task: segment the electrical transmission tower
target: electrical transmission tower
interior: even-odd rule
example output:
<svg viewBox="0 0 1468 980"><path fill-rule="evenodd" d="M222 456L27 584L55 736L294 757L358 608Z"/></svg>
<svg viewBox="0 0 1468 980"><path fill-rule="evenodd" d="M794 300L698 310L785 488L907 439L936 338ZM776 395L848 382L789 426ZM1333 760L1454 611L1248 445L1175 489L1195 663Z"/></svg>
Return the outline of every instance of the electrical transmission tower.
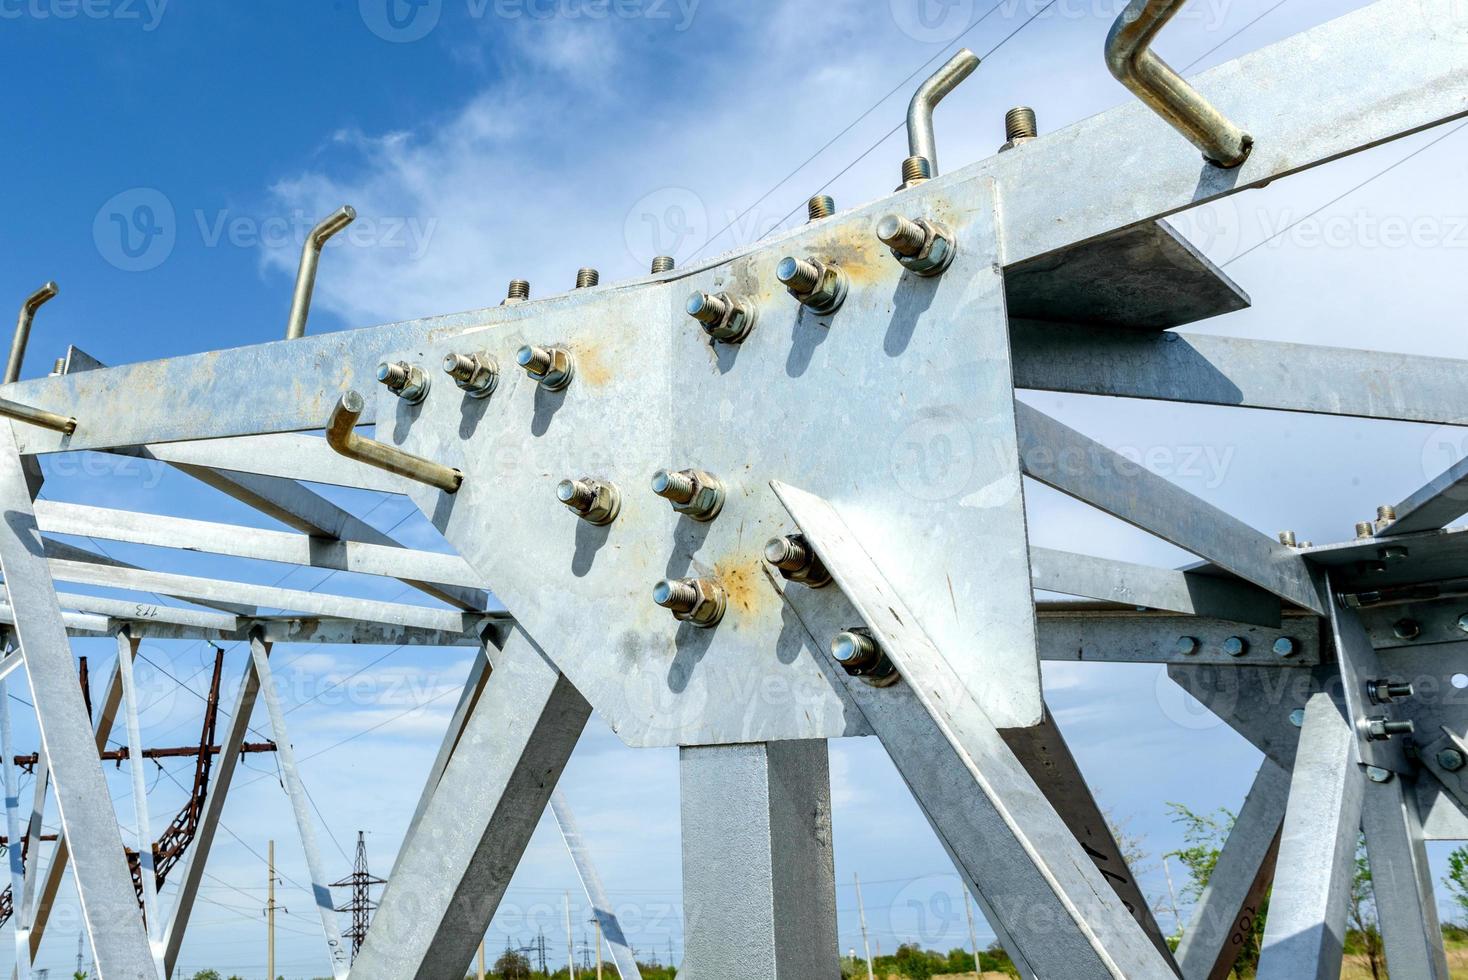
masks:
<svg viewBox="0 0 1468 980"><path fill-rule="evenodd" d="M337 907L338 912L351 912L353 924L344 936L351 941L351 957L355 960L367 932L372 912L377 906L371 898L371 887L386 884L385 880L372 876L368 868L365 846L365 833L359 830L355 859L352 873L346 878L334 883L332 887L351 888L351 898L347 904Z"/></svg>

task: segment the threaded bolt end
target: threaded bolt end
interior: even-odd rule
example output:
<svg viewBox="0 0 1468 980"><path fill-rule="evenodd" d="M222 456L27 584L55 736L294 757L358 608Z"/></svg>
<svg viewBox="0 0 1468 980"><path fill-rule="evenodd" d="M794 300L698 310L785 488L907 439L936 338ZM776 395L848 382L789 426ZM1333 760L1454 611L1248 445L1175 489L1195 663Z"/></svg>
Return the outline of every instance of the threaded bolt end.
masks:
<svg viewBox="0 0 1468 980"><path fill-rule="evenodd" d="M873 639L863 634L852 631L842 631L831 640L830 649L832 657L844 666L851 667L862 667L873 663L879 655L879 648Z"/></svg>
<svg viewBox="0 0 1468 980"><path fill-rule="evenodd" d="M768 540L764 549L765 560L776 567L786 571L799 571L809 563L811 556L809 551L802 540L795 536L782 536Z"/></svg>
<svg viewBox="0 0 1468 980"><path fill-rule="evenodd" d="M1005 116L1005 124L1006 140L1013 141L1020 139L1034 138L1038 135L1037 120L1035 112L1032 108L1020 106L1009 110Z"/></svg>
<svg viewBox="0 0 1468 980"><path fill-rule="evenodd" d="M650 271L654 274L659 274L675 270L676 265L676 261L674 257L668 256L658 256L653 259Z"/></svg>
<svg viewBox="0 0 1468 980"><path fill-rule="evenodd" d="M700 597L697 587L689 580L662 580L654 587L653 598L655 603L676 613L686 614L692 612L699 605Z"/></svg>
<svg viewBox="0 0 1468 980"><path fill-rule="evenodd" d="M465 355L456 353L449 353L444 360L444 371L457 381L467 382L473 379L477 366L474 359Z"/></svg>
<svg viewBox="0 0 1468 980"><path fill-rule="evenodd" d="M382 362L377 369L377 380L391 390L397 391L406 386L409 380L409 366L401 362L397 363Z"/></svg>
<svg viewBox="0 0 1468 980"><path fill-rule="evenodd" d="M698 486L688 473L659 470L652 478L651 485L654 493L677 504L684 505L691 503L697 493Z"/></svg>
<svg viewBox="0 0 1468 980"><path fill-rule="evenodd" d="M508 289L508 298L512 300L527 300L530 296L530 285L529 281L517 279L510 281Z"/></svg>
<svg viewBox="0 0 1468 980"><path fill-rule="evenodd" d="M904 160L902 167L902 178L905 185L920 183L932 178L932 168L931 163L927 158L920 156L911 156Z"/></svg>
<svg viewBox="0 0 1468 980"><path fill-rule="evenodd" d="M819 286L821 278L821 270L811 262L794 257L786 257L780 263L776 271L777 279L790 290L797 293L811 293Z"/></svg>
<svg viewBox="0 0 1468 980"><path fill-rule="evenodd" d="M1394 505L1382 505L1377 508L1377 512L1378 520L1390 522L1397 520L1397 516Z"/></svg>
<svg viewBox="0 0 1468 980"><path fill-rule="evenodd" d="M920 255L927 242L927 232L915 222L900 215L891 214L882 218L877 226L877 235L880 240L898 254L910 258Z"/></svg>
<svg viewBox="0 0 1468 980"><path fill-rule="evenodd" d="M1297 546L1297 542L1296 533L1291 530L1279 532L1278 539L1281 544L1292 548Z"/></svg>
<svg viewBox="0 0 1468 980"><path fill-rule="evenodd" d="M1375 531L1374 522L1366 521L1357 523L1355 527L1357 539L1362 539L1374 537Z"/></svg>
<svg viewBox="0 0 1468 980"><path fill-rule="evenodd" d="M533 374L540 375L546 374L552 369L554 361L551 351L535 346L527 345L521 347L516 355L516 360L520 367Z"/></svg>
<svg viewBox="0 0 1468 980"><path fill-rule="evenodd" d="M596 488L585 481L567 479L560 482L557 489L557 498L568 507L580 513L586 513L594 505L596 498Z"/></svg>
<svg viewBox="0 0 1468 980"><path fill-rule="evenodd" d="M576 279L576 288L578 289L594 287L599 284L599 274L598 270L590 268L582 268L577 272Z"/></svg>
<svg viewBox="0 0 1468 980"><path fill-rule="evenodd" d="M811 198L808 202L808 217L811 222L832 216L836 210L834 199L828 195L818 195Z"/></svg>
<svg viewBox="0 0 1468 980"><path fill-rule="evenodd" d="M729 304L720 297L703 292L695 292L690 296L686 306L687 313L704 325L713 326L722 321L729 311Z"/></svg>

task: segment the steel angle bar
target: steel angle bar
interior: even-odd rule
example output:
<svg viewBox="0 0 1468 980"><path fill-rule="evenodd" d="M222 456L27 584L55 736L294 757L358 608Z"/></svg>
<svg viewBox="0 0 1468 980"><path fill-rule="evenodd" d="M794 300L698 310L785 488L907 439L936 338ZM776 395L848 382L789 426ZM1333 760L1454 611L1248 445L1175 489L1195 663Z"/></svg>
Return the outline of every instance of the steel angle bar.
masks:
<svg viewBox="0 0 1468 980"><path fill-rule="evenodd" d="M1281 623L1279 598L1254 585L1231 578L1156 567L1031 546L1032 579L1037 589L1160 610L1277 628Z"/></svg>
<svg viewBox="0 0 1468 980"><path fill-rule="evenodd" d="M1356 736L1343 710L1328 693L1313 694L1306 707L1292 777L1258 971L1259 980L1324 980L1340 976L1350 887L1359 832L1365 779L1359 761Z"/></svg>
<svg viewBox="0 0 1468 980"><path fill-rule="evenodd" d="M114 622L158 622L181 626L189 626L222 633L233 632L240 628L240 620L234 615L127 600L60 592L57 597L64 609L104 616Z"/></svg>
<svg viewBox="0 0 1468 980"><path fill-rule="evenodd" d="M242 599L262 606L318 615L425 628L460 633L469 628L474 618L472 614L449 610L218 580L171 573L121 569L57 559L49 564L57 578L68 582L146 592L165 592L193 599Z"/></svg>
<svg viewBox="0 0 1468 980"><path fill-rule="evenodd" d="M813 640L822 645L838 631L865 623L900 672L903 682L879 689L824 664L836 682L843 685L883 744L962 876L1023 970L1040 977L1112 977L1133 979L1175 977L1170 963L1161 956L1028 773L925 635L913 625L916 621L827 502L800 490L775 482L775 491L832 575L847 601L792 585L782 592Z"/></svg>
<svg viewBox="0 0 1468 980"><path fill-rule="evenodd" d="M20 801L14 762L15 753L7 682L0 678L0 767L3 771L7 833L9 842L8 852L16 955L16 973L21 980L28 980L30 973L29 930L15 907L25 892L26 877L23 860L19 811Z"/></svg>
<svg viewBox="0 0 1468 980"><path fill-rule="evenodd" d="M62 621L69 635L112 635L112 621L109 617L62 611ZM7 603L0 603L0 624L14 625L16 621L13 610Z"/></svg>
<svg viewBox="0 0 1468 980"><path fill-rule="evenodd" d="M1389 537L1444 528L1468 512L1468 457L1455 462L1449 469L1409 496L1395 507L1396 519L1378 532L1379 536Z"/></svg>
<svg viewBox="0 0 1468 980"><path fill-rule="evenodd" d="M1396 679L1383 666L1356 611L1342 606L1338 601L1331 604L1331 625L1348 718L1359 742L1358 754L1363 763L1401 774L1411 774L1416 768L1408 759L1401 735L1410 734L1411 722L1397 717L1402 713L1393 696L1381 693L1379 686ZM1394 729L1401 726L1408 728L1406 733Z"/></svg>
<svg viewBox="0 0 1468 980"><path fill-rule="evenodd" d="M343 944L332 896L320 854L314 822L285 722L285 714L274 686L268 661L269 649L257 634L251 641L251 657L255 674L269 714L280 772L291 802L297 828L311 877L313 898L319 914L328 955L335 980L345 980L350 966L348 951Z"/></svg>
<svg viewBox="0 0 1468 980"><path fill-rule="evenodd" d="M19 642L27 656L27 673L44 750L54 782L62 830L69 838L74 856L74 875L84 921L103 976L133 978L154 972L147 937L137 906L120 833L76 679L64 623L31 508L31 497L10 425L0 424L0 510L5 513L7 526L0 530L0 564Z"/></svg>
<svg viewBox="0 0 1468 980"><path fill-rule="evenodd" d="M1397 778L1382 783L1372 782L1365 785L1361 824L1365 836L1372 888L1390 975L1428 980L1449 980L1450 976L1416 800L1411 781Z"/></svg>
<svg viewBox="0 0 1468 980"><path fill-rule="evenodd" d="M1012 321L1010 331L1014 378L1016 388L1446 425L1465 424L1462 392L1468 385L1468 360L1389 353L1180 332L1157 333L1035 321Z"/></svg>
<svg viewBox="0 0 1468 980"><path fill-rule="evenodd" d="M123 705L131 781L144 917L157 977L161 980L168 980L164 965L162 941L163 933L158 901L158 889L152 844L153 840L147 798L148 790L144 773L143 748L139 719L138 693L133 673L133 663L138 643L124 628L116 634L118 650L117 664L122 683Z"/></svg>
<svg viewBox="0 0 1468 980"><path fill-rule="evenodd" d="M1338 684L1338 672L1331 666L1276 669L1247 664L1221 665L1194 665L1174 664L1168 668L1169 677L1185 692L1241 735L1278 766L1289 770L1293 765L1299 737L1298 721L1311 696Z"/></svg>
<svg viewBox="0 0 1468 980"><path fill-rule="evenodd" d="M229 718L229 727L221 746L221 753L212 768L212 783L208 789L197 831L177 880L178 888L163 936L164 959L167 975L172 976L203 877L235 771L239 762L241 747L246 739L260 686L253 655L248 657Z"/></svg>
<svg viewBox="0 0 1468 980"><path fill-rule="evenodd" d="M24 664L24 654L16 647L0 661L0 681L6 680L13 672Z"/></svg>
<svg viewBox="0 0 1468 980"><path fill-rule="evenodd" d="M43 532L94 537L108 540L340 570L399 579L412 578L479 591L483 579L459 556L346 540L326 540L314 536L76 504L41 501L37 503L37 520Z"/></svg>
<svg viewBox="0 0 1468 980"><path fill-rule="evenodd" d="M1114 610L1041 611L1038 617L1039 654L1043 661L1154 663L1185 665L1205 664L1289 668L1318 664L1322 658L1319 621L1313 617L1289 617L1273 630L1232 621Z"/></svg>
<svg viewBox="0 0 1468 980"><path fill-rule="evenodd" d="M406 492L406 482L382 471L350 460L332 451L322 437L299 433L276 433L187 442L158 443L142 447L148 457L171 464L201 467L237 474L245 474L399 494ZM132 454L134 450L125 447L117 452Z"/></svg>
<svg viewBox="0 0 1468 980"><path fill-rule="evenodd" d="M208 628L177 625L156 620L127 620L128 624L140 638L203 640L215 642L247 642L253 630L260 629L266 642L277 643L452 647L478 645L480 632L487 625L504 620L489 618L475 619L463 630L449 631L330 618L279 616L254 618L243 622L237 630L227 632ZM94 635L97 631L68 627L73 635ZM109 635L119 621L107 619L109 626L99 631Z"/></svg>
<svg viewBox="0 0 1468 980"><path fill-rule="evenodd" d="M428 980L459 975L479 945L560 775L590 715L590 706L518 626L490 656L493 673L470 713L462 735L415 830L405 843L352 971L353 980Z"/></svg>
<svg viewBox="0 0 1468 980"><path fill-rule="evenodd" d="M1323 615L1327 607L1323 581L1295 551L1032 407L1017 401L1015 405L1022 469L1026 475L1180 547L1292 603Z"/></svg>
<svg viewBox="0 0 1468 980"><path fill-rule="evenodd" d="M685 949L683 967L690 976L738 980L833 980L839 974L828 755L824 739L745 744L681 747L679 752Z"/></svg>
<svg viewBox="0 0 1468 980"><path fill-rule="evenodd" d="M619 921L612 907L573 813L560 790L556 789L551 796L550 804L563 839L572 858L600 929L601 937L606 940L615 966L622 980L640 980L641 974L636 962L635 953L626 939ZM684 970L689 970L685 959ZM832 914L834 921L834 896Z"/></svg>
<svg viewBox="0 0 1468 980"><path fill-rule="evenodd" d="M110 568L142 571L141 567L77 547L52 538L43 538L43 548L48 558L55 559L62 559ZM247 617L255 615L257 610L254 606L216 600L211 601L191 600L164 592L160 594L165 598L188 601L234 615Z"/></svg>
<svg viewBox="0 0 1468 980"><path fill-rule="evenodd" d="M1266 758L1237 816L1176 950L1183 980L1228 980L1246 940L1253 934L1272 881L1290 785L1290 773Z"/></svg>

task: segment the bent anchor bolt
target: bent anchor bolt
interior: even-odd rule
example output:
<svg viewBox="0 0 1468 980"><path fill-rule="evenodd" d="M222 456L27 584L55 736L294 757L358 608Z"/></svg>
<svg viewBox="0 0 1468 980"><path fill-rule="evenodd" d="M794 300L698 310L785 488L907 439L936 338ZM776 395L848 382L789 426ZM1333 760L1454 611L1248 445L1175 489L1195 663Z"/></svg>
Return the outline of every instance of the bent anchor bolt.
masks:
<svg viewBox="0 0 1468 980"><path fill-rule="evenodd" d="M1106 61L1112 75L1201 151L1207 160L1221 167L1233 168L1243 163L1252 148L1253 138L1231 122L1149 48L1161 30L1187 0L1132 0L1113 25L1106 41Z"/></svg>
<svg viewBox="0 0 1468 980"><path fill-rule="evenodd" d="M910 155L903 167L904 187L938 175L939 172L933 123L933 112L938 103L979 66L980 58L965 47L921 85L911 100L908 111L907 122Z"/></svg>
<svg viewBox="0 0 1468 980"><path fill-rule="evenodd" d="M387 444L357 435L354 430L365 407L363 396L355 390L347 390L333 408L326 427L326 440L335 451L346 457L409 479L424 483L451 494L460 489L464 475L458 470L410 454Z"/></svg>
<svg viewBox="0 0 1468 980"><path fill-rule="evenodd" d="M69 435L75 431L77 423L75 418L63 416L47 411L26 406L7 399L0 399L0 415L62 432Z"/></svg>
<svg viewBox="0 0 1468 980"><path fill-rule="evenodd" d="M356 211L350 206L344 206L317 224L309 234L303 247L286 333L286 339L297 339L304 336L321 252L327 240L339 232L356 219Z"/></svg>
<svg viewBox="0 0 1468 980"><path fill-rule="evenodd" d="M21 308L3 381L8 384L19 380L23 360L35 314L40 307L58 294L57 284L52 281L46 283L27 298Z"/></svg>

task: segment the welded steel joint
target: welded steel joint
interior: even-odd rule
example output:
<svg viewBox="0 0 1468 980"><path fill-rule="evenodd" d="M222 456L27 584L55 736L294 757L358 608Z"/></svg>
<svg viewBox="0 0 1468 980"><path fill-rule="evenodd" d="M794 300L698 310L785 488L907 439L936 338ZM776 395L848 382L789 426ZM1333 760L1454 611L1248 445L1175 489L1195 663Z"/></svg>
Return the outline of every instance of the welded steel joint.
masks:
<svg viewBox="0 0 1468 980"><path fill-rule="evenodd" d="M1113 76L1199 149L1207 160L1221 167L1232 168L1244 163L1252 147L1253 139L1215 108L1196 90L1151 50L1151 43L1187 0L1131 0L1110 29L1105 48L1107 65Z"/></svg>
<svg viewBox="0 0 1468 980"><path fill-rule="evenodd" d="M924 277L941 275L951 264L956 253L956 247L952 234L942 225L924 218L910 219L897 214L887 214L876 225L876 235L889 249L898 262L911 272Z"/></svg>
<svg viewBox="0 0 1468 980"><path fill-rule="evenodd" d="M874 687L886 687L895 683L901 678L896 669L869 630L862 626L839 632L832 640L830 645L831 655L848 675L859 678Z"/></svg>
<svg viewBox="0 0 1468 980"><path fill-rule="evenodd" d="M27 298L21 307L3 382L9 384L19 380L21 370L31 328L35 315L39 308L58 294L58 285L53 281L48 281Z"/></svg>
<svg viewBox="0 0 1468 980"><path fill-rule="evenodd" d="M726 495L724 486L718 478L702 470L689 469L680 471L659 470L652 478L651 485L654 493L670 502L675 512L700 522L711 522L722 510Z"/></svg>
<svg viewBox="0 0 1468 980"><path fill-rule="evenodd" d="M699 291L690 295L686 305L686 312L700 324L707 335L716 340L732 344L742 343L754 328L757 317L757 309L753 303L741 297L725 292L715 294Z"/></svg>
<svg viewBox="0 0 1468 980"><path fill-rule="evenodd" d="M776 277L797 301L816 314L824 315L836 312L844 302L849 288L848 276L835 264L824 262L818 259L803 259L787 255L777 266Z"/></svg>
<svg viewBox="0 0 1468 980"><path fill-rule="evenodd" d="M904 184L909 185L939 174L939 170L933 120L934 110L940 101L978 68L981 59L970 50L964 47L930 77L922 83L912 98L907 115L907 125L909 144L909 158L903 169ZM918 157L927 164L925 169L915 162Z"/></svg>
<svg viewBox="0 0 1468 980"><path fill-rule="evenodd" d="M463 482L463 475L459 470L410 454L392 446L356 434L355 428L365 407L363 396L355 390L349 390L342 395L332 411L326 426L326 439L331 448L343 456L409 479L424 483L451 494L457 492Z"/></svg>
<svg viewBox="0 0 1468 980"><path fill-rule="evenodd" d="M352 206L343 206L314 227L307 237L302 251L286 333L286 339L297 339L304 336L321 252L327 241L354 221L357 215Z"/></svg>

